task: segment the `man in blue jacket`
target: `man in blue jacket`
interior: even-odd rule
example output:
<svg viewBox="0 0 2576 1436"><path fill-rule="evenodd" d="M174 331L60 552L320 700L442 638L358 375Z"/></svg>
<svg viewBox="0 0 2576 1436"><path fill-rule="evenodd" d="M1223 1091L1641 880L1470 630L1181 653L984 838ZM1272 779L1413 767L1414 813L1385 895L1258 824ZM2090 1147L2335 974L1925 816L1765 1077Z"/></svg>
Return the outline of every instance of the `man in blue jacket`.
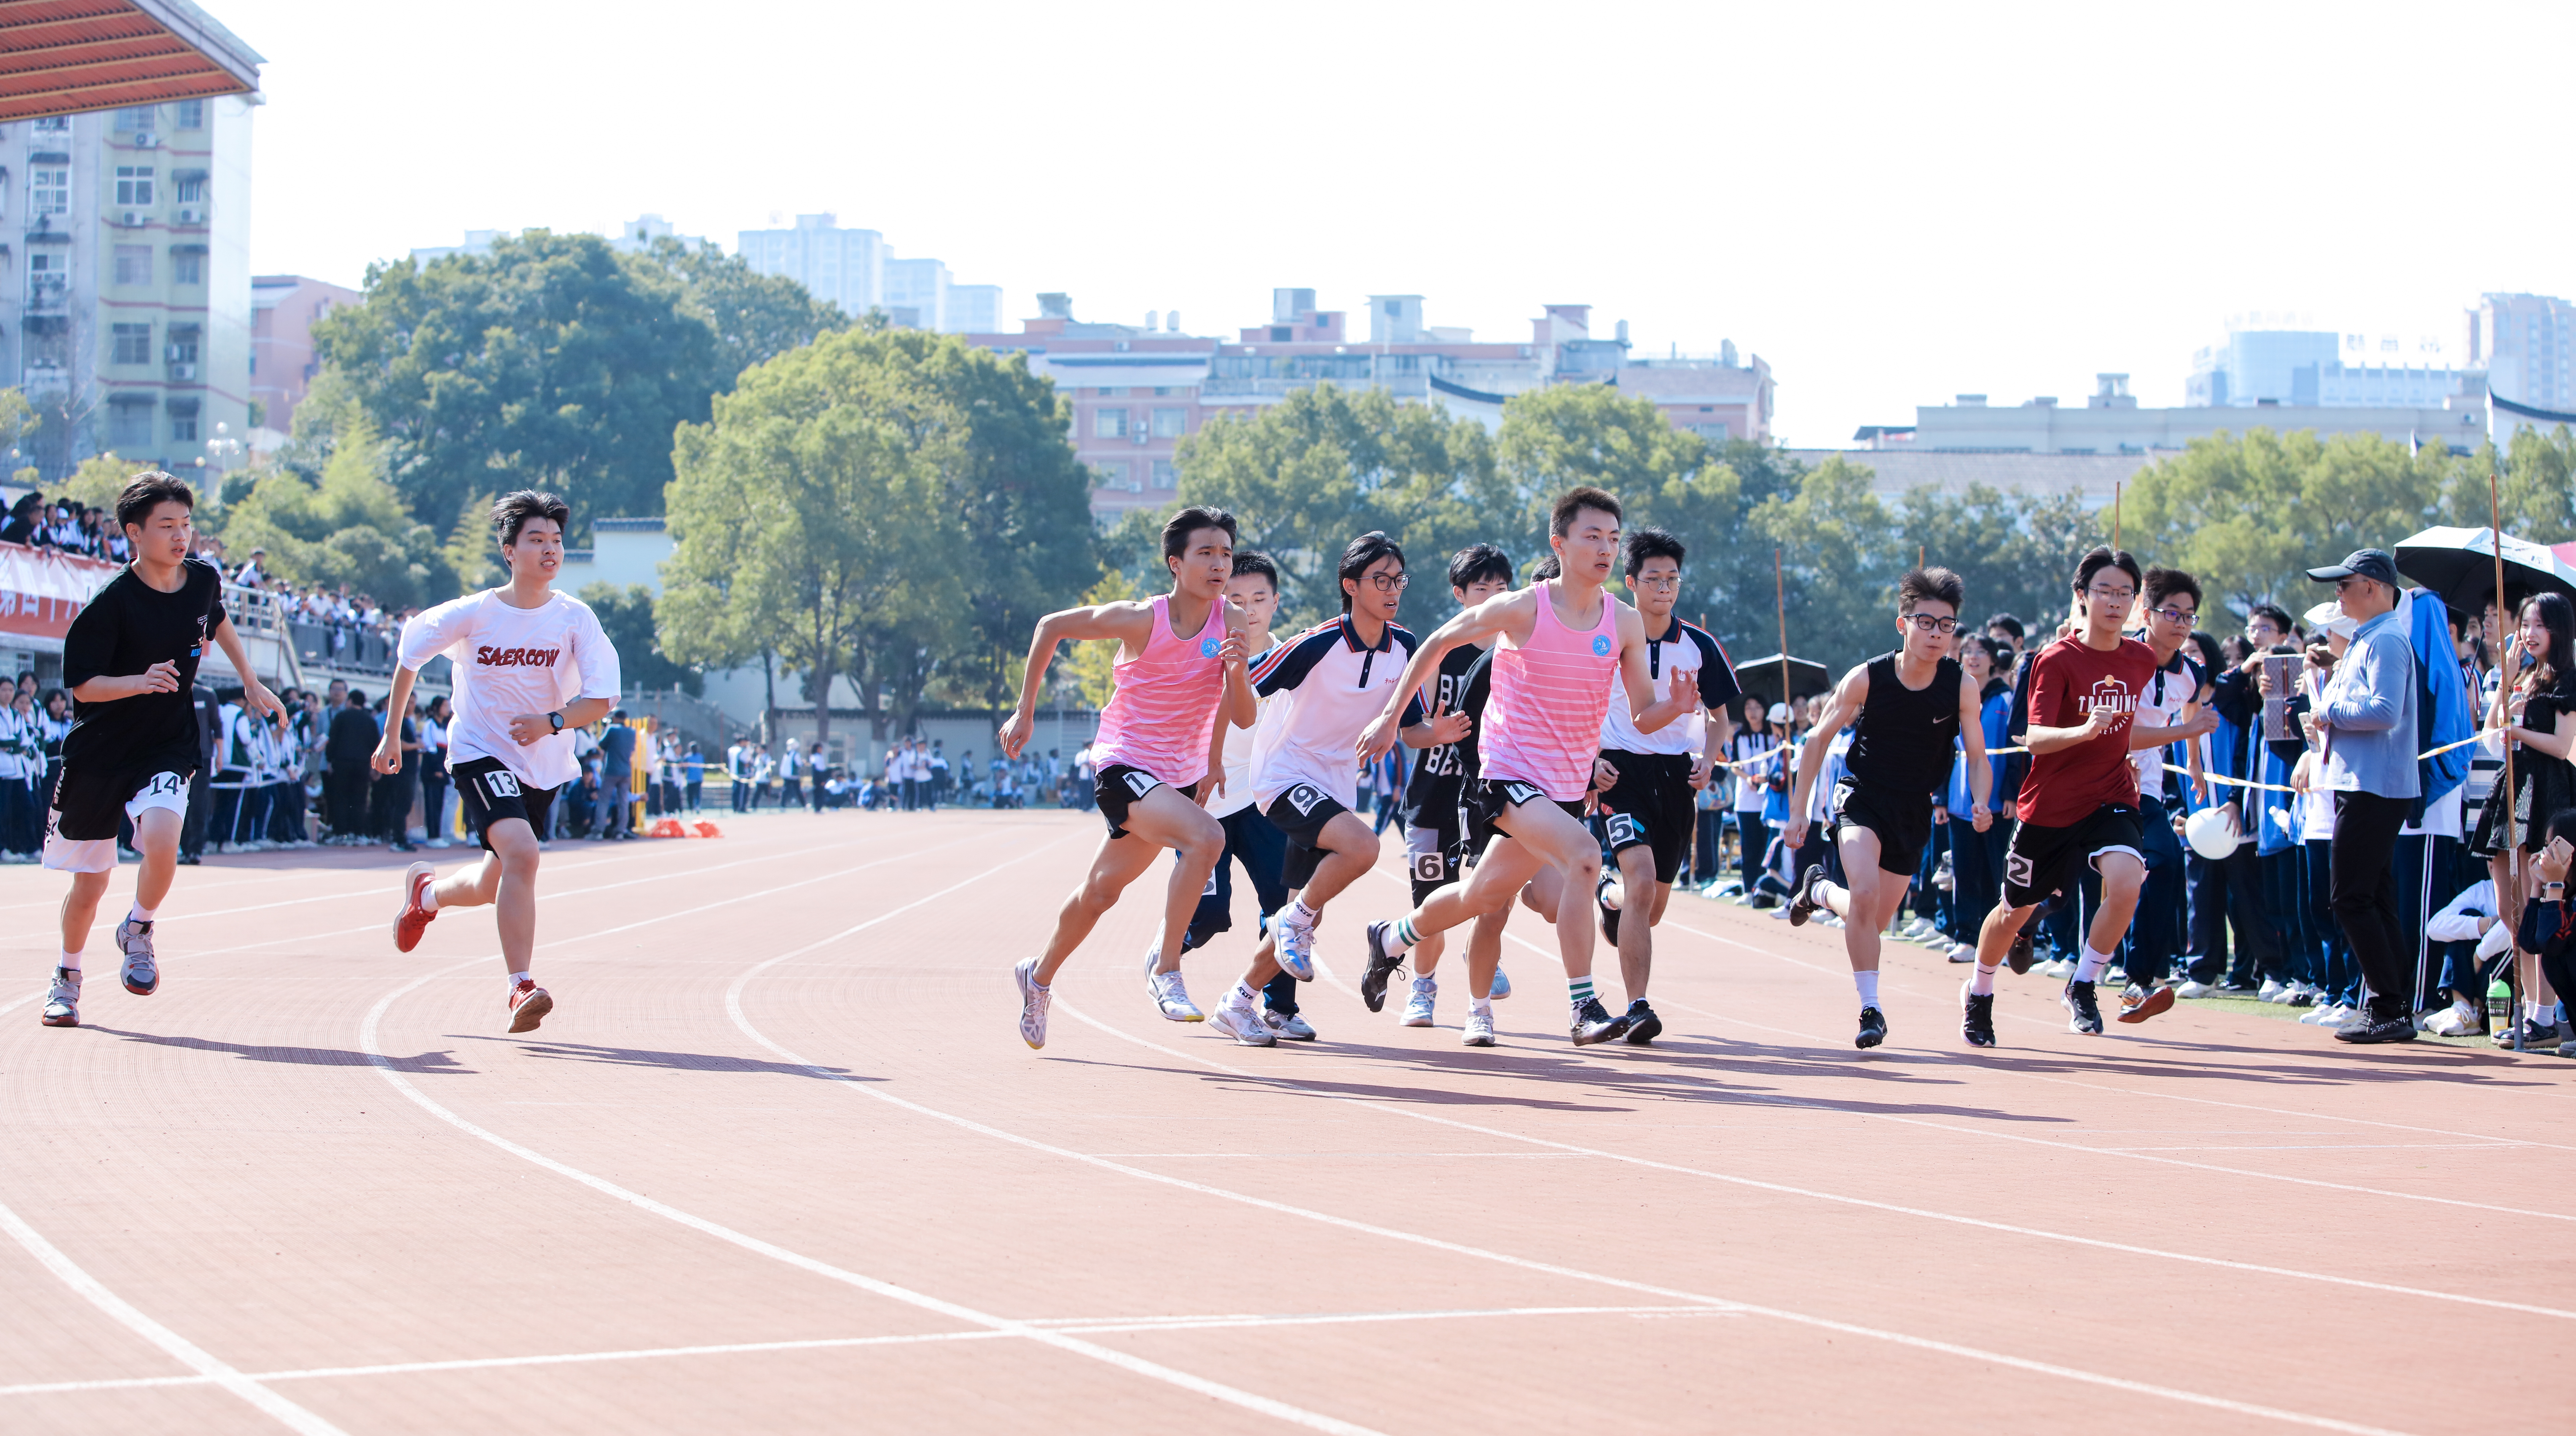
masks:
<svg viewBox="0 0 2576 1436"><path fill-rule="evenodd" d="M2370 988L2366 1006L2336 1031L2337 1040L2358 1044L2412 1041L2411 967L2391 881L2391 867L2399 832L2413 815L2422 790L2417 763L2419 677L2409 633L2394 620L2401 586L2392 555L2382 550L2364 548L2337 565L2309 570L2311 580L2334 583L2344 615L2360 625L2308 718L2323 754L2319 781L2334 794L2335 818L2331 857L2331 905Z"/></svg>

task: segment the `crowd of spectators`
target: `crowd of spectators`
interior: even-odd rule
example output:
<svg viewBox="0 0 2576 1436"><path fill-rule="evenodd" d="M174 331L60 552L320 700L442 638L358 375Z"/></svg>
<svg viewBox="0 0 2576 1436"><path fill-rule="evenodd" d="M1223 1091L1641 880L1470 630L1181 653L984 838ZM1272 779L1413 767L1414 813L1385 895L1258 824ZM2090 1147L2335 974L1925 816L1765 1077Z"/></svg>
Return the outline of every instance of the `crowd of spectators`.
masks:
<svg viewBox="0 0 2576 1436"><path fill-rule="evenodd" d="M59 497L51 502L32 492L15 501L0 528L0 541L55 550L83 557L123 563L131 559L130 543L104 510Z"/></svg>

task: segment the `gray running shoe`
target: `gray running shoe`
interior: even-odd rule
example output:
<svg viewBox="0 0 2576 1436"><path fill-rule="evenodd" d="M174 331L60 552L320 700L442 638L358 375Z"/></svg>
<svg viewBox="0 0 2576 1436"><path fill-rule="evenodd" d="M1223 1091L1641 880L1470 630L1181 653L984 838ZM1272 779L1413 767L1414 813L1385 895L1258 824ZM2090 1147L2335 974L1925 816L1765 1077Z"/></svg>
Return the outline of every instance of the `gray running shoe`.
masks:
<svg viewBox="0 0 2576 1436"><path fill-rule="evenodd" d="M115 940L124 958L121 975L124 988L135 995L152 995L157 989L159 978L153 944L153 923L136 921L129 916L115 929Z"/></svg>
<svg viewBox="0 0 2576 1436"><path fill-rule="evenodd" d="M42 1025L57 1027L77 1027L79 1023L77 1011L82 979L82 971L57 967L41 1016Z"/></svg>

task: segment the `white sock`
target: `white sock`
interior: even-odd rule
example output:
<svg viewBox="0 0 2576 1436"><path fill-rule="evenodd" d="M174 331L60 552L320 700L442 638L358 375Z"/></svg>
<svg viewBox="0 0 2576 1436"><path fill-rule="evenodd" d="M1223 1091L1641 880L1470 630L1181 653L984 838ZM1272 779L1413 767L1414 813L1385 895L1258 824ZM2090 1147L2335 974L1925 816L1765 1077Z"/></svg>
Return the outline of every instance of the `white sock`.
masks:
<svg viewBox="0 0 2576 1436"><path fill-rule="evenodd" d="M1229 996L1229 1001L1234 1005L1248 1008L1256 1004L1259 999L1260 994L1245 982L1238 980Z"/></svg>
<svg viewBox="0 0 2576 1436"><path fill-rule="evenodd" d="M2554 1012L2546 1012L2541 1001L2527 999L2524 1004L2525 1016L2534 1023L2546 1023L2554 1019Z"/></svg>
<svg viewBox="0 0 2576 1436"><path fill-rule="evenodd" d="M1880 973L1876 970L1855 971L1852 975L1861 1002L1864 1007L1877 1007L1879 1003L1879 985Z"/></svg>
<svg viewBox="0 0 2576 1436"><path fill-rule="evenodd" d="M1490 997L1470 997L1470 1004L1471 1012L1489 1017L1491 1016L1492 1006Z"/></svg>
<svg viewBox="0 0 2576 1436"><path fill-rule="evenodd" d="M433 912L438 910L439 904L436 894L436 881L433 876L431 881L421 884L419 888L418 906L424 911Z"/></svg>
<svg viewBox="0 0 2576 1436"><path fill-rule="evenodd" d="M524 971L510 973L509 984L514 990L520 983L532 981L531 973Z"/></svg>
<svg viewBox="0 0 2576 1436"><path fill-rule="evenodd" d="M2481 1010L2479 1005L2466 998L2455 996L2452 1009L2464 1018L2476 1018Z"/></svg>
<svg viewBox="0 0 2576 1436"><path fill-rule="evenodd" d="M2097 952L2086 945L2081 947L2081 956L2074 977L2077 981L2098 982L2112 961L2109 954Z"/></svg>
<svg viewBox="0 0 2576 1436"><path fill-rule="evenodd" d="M155 920L157 915L157 908L145 908L137 901L131 906L128 920L145 923L149 923Z"/></svg>
<svg viewBox="0 0 2576 1436"><path fill-rule="evenodd" d="M1300 926L1313 927L1320 921L1320 912L1310 908L1299 898L1290 903L1289 920Z"/></svg>
<svg viewBox="0 0 2576 1436"><path fill-rule="evenodd" d="M82 952L65 950L58 953L57 967L77 972L82 970Z"/></svg>
<svg viewBox="0 0 2576 1436"><path fill-rule="evenodd" d="M1996 978L1999 968L1979 963L1975 968L1970 988L1971 995L1994 995Z"/></svg>

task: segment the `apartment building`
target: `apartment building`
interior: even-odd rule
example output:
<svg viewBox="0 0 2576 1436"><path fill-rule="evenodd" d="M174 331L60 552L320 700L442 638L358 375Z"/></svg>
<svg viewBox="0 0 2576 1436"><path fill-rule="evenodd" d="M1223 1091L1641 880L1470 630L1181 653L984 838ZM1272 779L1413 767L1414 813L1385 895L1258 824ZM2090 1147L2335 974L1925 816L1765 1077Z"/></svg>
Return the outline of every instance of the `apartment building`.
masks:
<svg viewBox="0 0 2576 1436"><path fill-rule="evenodd" d="M13 266L19 277L0 287L0 363L13 373L42 420L24 455L50 481L101 450L176 470L200 466L219 424L236 436L249 428L252 299L247 250L250 190L251 104L227 95L0 125L0 169L17 182L0 187L0 223L15 232L16 246L0 245L0 273Z"/></svg>
<svg viewBox="0 0 2576 1436"><path fill-rule="evenodd" d="M740 231L737 251L755 272L792 277L815 296L856 317L878 308L897 326L952 333L987 332L998 329L1002 298L999 286L956 284L944 262L934 258L898 258L876 230L840 228L834 213L798 214L792 227Z"/></svg>
<svg viewBox="0 0 2576 1436"><path fill-rule="evenodd" d="M1497 428L1509 397L1555 383L1606 383L1653 402L1675 426L1718 442L1731 438L1770 440L1774 393L1769 367L1758 356L1741 363L1731 342L1714 355L1635 356L1622 322L1609 339L1592 337L1589 305L1544 305L1527 341L1478 342L1470 329L1429 326L1420 295L1370 295L1368 339L1355 339L1347 311L1321 309L1311 288L1274 289L1269 323L1240 327L1234 342L1180 333L1178 314L1149 313L1143 325L1077 322L1066 294L1040 294L1040 314L1014 335L975 330L964 337L980 347L1025 354L1033 372L1052 377L1073 406L1075 452L1095 474L1094 515L1107 523L1128 509L1160 507L1175 497L1179 442L1218 414L1250 415L1316 383L1385 388L1401 401L1431 404Z"/></svg>
<svg viewBox="0 0 2576 1436"><path fill-rule="evenodd" d="M255 425L280 435L291 434L293 412L319 371L312 336L313 325L336 307L360 303L364 297L357 291L300 275L267 275L252 278L252 334L248 376Z"/></svg>

